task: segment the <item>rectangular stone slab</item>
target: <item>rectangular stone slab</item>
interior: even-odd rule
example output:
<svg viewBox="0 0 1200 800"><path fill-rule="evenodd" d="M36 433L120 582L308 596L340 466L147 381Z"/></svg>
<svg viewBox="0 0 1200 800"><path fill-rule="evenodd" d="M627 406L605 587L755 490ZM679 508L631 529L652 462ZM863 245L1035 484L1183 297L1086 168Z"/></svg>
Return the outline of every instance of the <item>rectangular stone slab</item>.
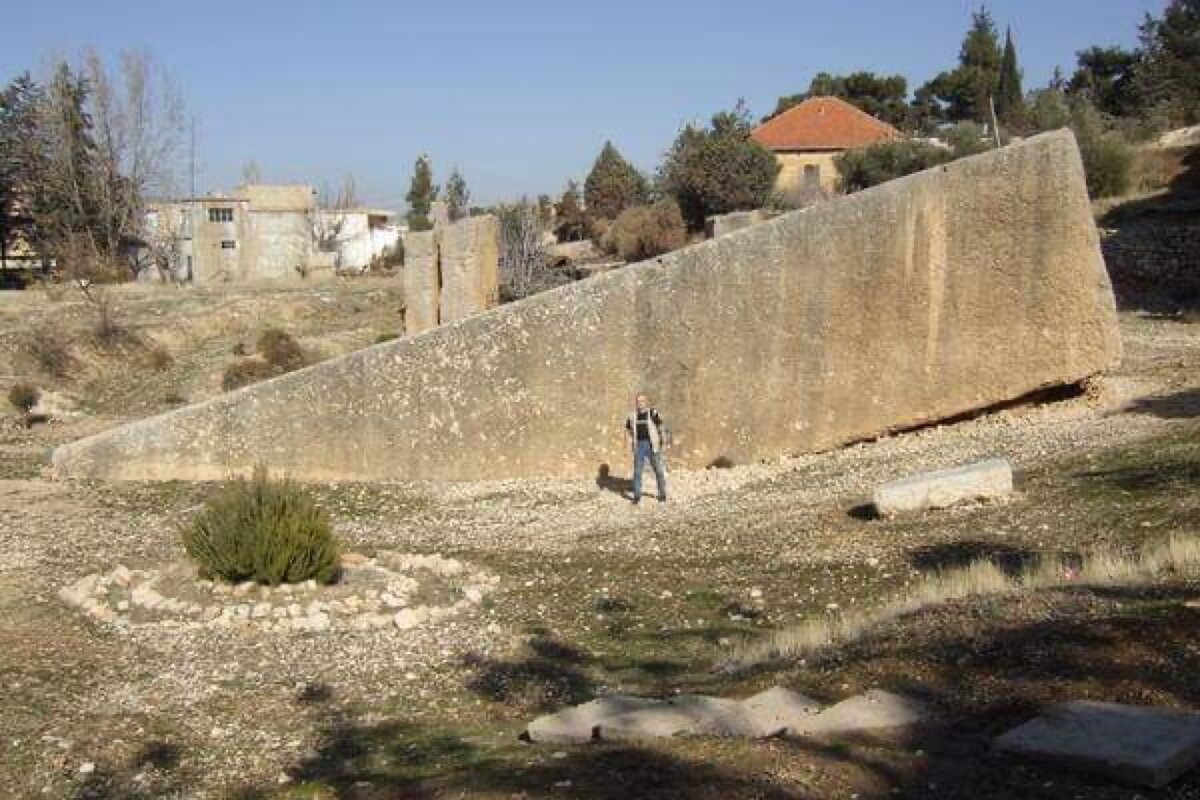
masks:
<svg viewBox="0 0 1200 800"><path fill-rule="evenodd" d="M880 515L889 516L899 513L930 509L946 508L962 502L999 497L1011 493L1013 486L1012 468L1006 459L992 459L964 466L922 474L887 483L877 488L874 493L874 505Z"/></svg>
<svg viewBox="0 0 1200 800"><path fill-rule="evenodd" d="M1163 786L1200 762L1200 713L1170 709L1088 701L1077 701L1062 705L998 737L993 744L996 750L1096 773L1127 783L1155 787Z"/></svg>
<svg viewBox="0 0 1200 800"><path fill-rule="evenodd" d="M829 448L1002 403L1049 386L1074 383L1116 364L1121 352L1112 292L1101 256L1078 151L1071 133L1062 130L929 170L463 319L424 333L379 345L60 447L53 456L59 477L126 479L223 479L261 464L301 480L498 479L543 476L595 477L609 467L618 475L629 467L622 429L636 391L647 391L675 434L670 463L683 469L752 462Z"/></svg>
<svg viewBox="0 0 1200 800"><path fill-rule="evenodd" d="M404 236L405 251L403 273L405 304L405 331L410 336L438 327L440 318L440 277L438 261L438 241L436 231L412 232Z"/></svg>

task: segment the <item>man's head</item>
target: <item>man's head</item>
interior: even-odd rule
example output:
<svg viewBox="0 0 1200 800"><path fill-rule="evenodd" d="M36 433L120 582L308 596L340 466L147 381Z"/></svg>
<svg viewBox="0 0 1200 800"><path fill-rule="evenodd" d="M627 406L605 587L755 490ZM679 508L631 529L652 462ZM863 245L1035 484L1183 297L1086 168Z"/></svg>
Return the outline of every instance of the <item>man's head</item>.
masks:
<svg viewBox="0 0 1200 800"><path fill-rule="evenodd" d="M648 409L650 404L648 396L644 393L638 393L635 398L635 403L637 410L642 411Z"/></svg>

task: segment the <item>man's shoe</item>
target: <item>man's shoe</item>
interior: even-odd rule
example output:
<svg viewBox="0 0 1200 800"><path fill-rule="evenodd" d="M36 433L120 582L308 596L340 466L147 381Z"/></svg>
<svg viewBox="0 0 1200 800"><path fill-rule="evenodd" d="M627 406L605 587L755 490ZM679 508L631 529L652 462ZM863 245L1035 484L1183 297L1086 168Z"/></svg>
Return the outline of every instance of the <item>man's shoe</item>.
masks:
<svg viewBox="0 0 1200 800"><path fill-rule="evenodd" d="M633 498L632 500L632 504L636 506L640 503L640 498Z"/></svg>
<svg viewBox="0 0 1200 800"><path fill-rule="evenodd" d="M667 501L667 497L665 495L661 495L657 498L659 503L664 503Z"/></svg>

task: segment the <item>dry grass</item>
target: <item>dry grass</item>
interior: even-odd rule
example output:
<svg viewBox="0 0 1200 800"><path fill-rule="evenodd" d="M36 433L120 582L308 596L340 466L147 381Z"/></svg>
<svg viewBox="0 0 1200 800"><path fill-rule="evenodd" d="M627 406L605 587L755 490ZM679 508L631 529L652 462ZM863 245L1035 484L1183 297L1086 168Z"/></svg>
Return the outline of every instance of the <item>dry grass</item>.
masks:
<svg viewBox="0 0 1200 800"><path fill-rule="evenodd" d="M1074 564L1058 555L1045 555L1016 575L1007 574L991 561L980 559L963 568L935 573L908 592L877 609L809 619L779 631L764 641L749 643L740 649L734 660L738 667L744 668L779 659L802 657L832 645L855 641L880 624L938 605L977 597L1002 595L1072 586L1088 587L1144 585L1173 577L1191 577L1200 575L1200 537L1176 534L1162 541L1151 543L1132 553L1107 549L1092 551Z"/></svg>

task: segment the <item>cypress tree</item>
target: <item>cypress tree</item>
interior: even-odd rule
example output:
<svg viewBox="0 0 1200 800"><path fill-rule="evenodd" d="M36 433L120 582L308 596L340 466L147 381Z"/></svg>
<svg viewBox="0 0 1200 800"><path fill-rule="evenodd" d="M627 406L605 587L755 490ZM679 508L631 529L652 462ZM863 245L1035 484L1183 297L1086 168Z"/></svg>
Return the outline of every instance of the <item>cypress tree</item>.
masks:
<svg viewBox="0 0 1200 800"><path fill-rule="evenodd" d="M421 155L415 162L414 173L406 199L409 205L409 210L406 216L410 231L425 231L432 229L432 223L429 217L433 202L437 199L439 189L433 184L431 164L428 155Z"/></svg>
<svg viewBox="0 0 1200 800"><path fill-rule="evenodd" d="M613 220L626 208L643 203L646 197L647 189L645 178L623 157L611 142L606 141L585 182L584 193L588 213L591 217Z"/></svg>
<svg viewBox="0 0 1200 800"><path fill-rule="evenodd" d="M1009 125L1019 124L1024 110L1024 104L1021 75L1018 65L1016 50L1010 27L1006 33L1006 39L999 77L996 99L996 109L999 119Z"/></svg>
<svg viewBox="0 0 1200 800"><path fill-rule="evenodd" d="M456 166L447 182L445 189L445 199L449 219L453 222L466 217L470 215L470 193L467 187L466 182Z"/></svg>

